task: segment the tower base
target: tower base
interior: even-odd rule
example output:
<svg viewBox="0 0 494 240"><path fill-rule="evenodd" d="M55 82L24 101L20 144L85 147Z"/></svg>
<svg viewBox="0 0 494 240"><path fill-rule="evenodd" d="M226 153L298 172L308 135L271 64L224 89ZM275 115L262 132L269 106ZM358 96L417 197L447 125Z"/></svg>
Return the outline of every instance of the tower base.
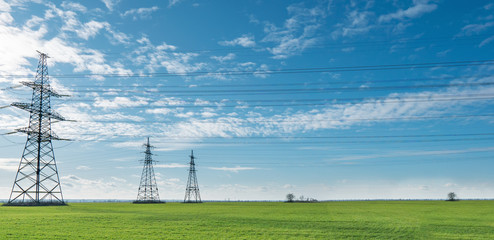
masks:
<svg viewBox="0 0 494 240"><path fill-rule="evenodd" d="M63 202L9 202L11 203L6 203L1 206L67 206L67 203Z"/></svg>

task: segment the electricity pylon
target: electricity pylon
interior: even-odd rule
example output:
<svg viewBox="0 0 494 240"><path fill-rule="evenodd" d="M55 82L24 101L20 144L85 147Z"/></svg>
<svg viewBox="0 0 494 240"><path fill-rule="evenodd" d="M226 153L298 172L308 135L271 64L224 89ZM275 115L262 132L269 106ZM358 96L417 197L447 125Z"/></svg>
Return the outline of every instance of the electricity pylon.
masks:
<svg viewBox="0 0 494 240"><path fill-rule="evenodd" d="M34 82L22 82L22 84L33 89L31 104L14 102L10 105L30 112L29 126L26 128L16 129L16 132L27 133L27 139L17 173L7 205L65 205L63 197L52 144L52 140L66 140L58 138L51 129L52 118L61 121L66 119L51 109L50 100L50 96L59 97L63 96L54 91L50 86L49 81L47 63L48 56L44 53L38 52L40 56L38 64L36 76Z"/></svg>
<svg viewBox="0 0 494 240"><path fill-rule="evenodd" d="M195 158L193 154L193 150L191 151L190 160L189 176L188 178L185 196L184 201L184 203L199 203L203 202L201 200L198 183L196 173L195 164L194 160Z"/></svg>
<svg viewBox="0 0 494 240"><path fill-rule="evenodd" d="M141 177L140 184L138 191L137 200L133 203L164 203L159 199L159 195L155 177L153 165L156 162L152 158L151 148L153 148L149 142L149 136L147 139L147 143L143 145L146 149L144 153L145 153L144 165Z"/></svg>

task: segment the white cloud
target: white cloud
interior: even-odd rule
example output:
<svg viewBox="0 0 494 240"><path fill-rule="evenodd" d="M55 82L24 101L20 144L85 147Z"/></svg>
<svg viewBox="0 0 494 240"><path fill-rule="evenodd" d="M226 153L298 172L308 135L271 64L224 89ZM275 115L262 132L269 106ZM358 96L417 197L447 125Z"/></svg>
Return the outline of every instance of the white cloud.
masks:
<svg viewBox="0 0 494 240"><path fill-rule="evenodd" d="M195 106L198 106L209 105L212 103L209 101L200 99L196 99L194 103Z"/></svg>
<svg viewBox="0 0 494 240"><path fill-rule="evenodd" d="M220 45L229 46L240 46L248 48L249 47L254 47L256 44L253 36L246 34L242 35L242 36L232 40L228 41L223 41L219 42Z"/></svg>
<svg viewBox="0 0 494 240"><path fill-rule="evenodd" d="M235 167L208 167L208 169L221 171L225 171L237 173L240 171L251 170L255 170L259 168L249 167L243 167L237 166Z"/></svg>
<svg viewBox="0 0 494 240"><path fill-rule="evenodd" d="M112 176L111 179L115 181L124 183L128 181L127 180L122 178Z"/></svg>
<svg viewBox="0 0 494 240"><path fill-rule="evenodd" d="M102 0L102 1L105 5L110 11L113 11L114 7L115 6L121 1L119 0Z"/></svg>
<svg viewBox="0 0 494 240"><path fill-rule="evenodd" d="M13 172L17 171L19 165L20 159L14 158L0 158L0 170L4 170L8 171Z"/></svg>
<svg viewBox="0 0 494 240"><path fill-rule="evenodd" d="M162 98L159 98L161 99L152 103L153 106L171 106L184 105L187 103L181 99L174 97L166 97Z"/></svg>
<svg viewBox="0 0 494 240"><path fill-rule="evenodd" d="M344 22L336 25L336 29L331 34L333 38L337 38L340 36L347 36L351 37L357 35L366 33L370 31L374 26L370 24L370 19L375 15L369 11L363 11L353 10L348 13Z"/></svg>
<svg viewBox="0 0 494 240"><path fill-rule="evenodd" d="M12 23L14 19L13 18L10 14L11 13L5 12L0 12L0 25L8 25Z"/></svg>
<svg viewBox="0 0 494 240"><path fill-rule="evenodd" d="M201 116L204 118L210 118L218 115L219 114L209 111L203 111L202 113L201 111Z"/></svg>
<svg viewBox="0 0 494 240"><path fill-rule="evenodd" d="M81 165L79 166L78 167L77 165L76 170L91 170L91 168L87 166Z"/></svg>
<svg viewBox="0 0 494 240"><path fill-rule="evenodd" d="M380 16L378 20L380 22L388 22L394 19L400 20L416 18L422 16L423 14L431 12L437 9L437 5L433 3L428 3L431 1L427 0L414 0L414 5L404 10L400 9L396 12Z"/></svg>
<svg viewBox="0 0 494 240"><path fill-rule="evenodd" d="M172 163L168 164L157 164L153 166L156 168L188 168L189 166L189 165L177 163Z"/></svg>
<svg viewBox="0 0 494 240"><path fill-rule="evenodd" d="M235 54L231 53L228 54L224 56L211 56L210 58L219 62L222 63L226 61L228 61L233 60L236 56Z"/></svg>
<svg viewBox="0 0 494 240"><path fill-rule="evenodd" d="M326 16L326 12L325 8L318 6L311 8L306 8L299 4L294 4L286 8L291 17L285 20L283 27L278 27L271 23L266 23L264 29L266 36L261 40L264 42L271 42L276 44L276 46L266 49L272 54L273 54L275 59L284 59L301 52L307 48L317 43L319 39L316 35L317 30L322 26L322 21Z"/></svg>
<svg viewBox="0 0 494 240"><path fill-rule="evenodd" d="M11 7L9 3L5 2L4 0L0 0L0 12L9 12L11 11Z"/></svg>
<svg viewBox="0 0 494 240"><path fill-rule="evenodd" d="M146 109L145 112L149 114L154 114L167 115L173 112L174 112L174 110L167 108L157 108L153 109Z"/></svg>
<svg viewBox="0 0 494 240"><path fill-rule="evenodd" d="M479 94L490 94L494 93L494 87L484 87L460 89L453 87L440 92L429 92L427 91L415 93L395 94L389 94L387 98L374 100L370 99L359 103L335 104L316 112L308 111L299 111L293 114L279 114L268 117L261 116L249 119L262 124L265 128L260 131L265 132L292 133L298 131L312 131L320 129L333 129L346 128L353 125L366 124L373 122L372 119L381 119L384 117L390 119L386 121L399 121L399 118L404 118L412 116L425 116L445 114L459 108L478 104L483 101L490 101L480 99L477 101L460 101L456 100L446 101L431 101L427 102L419 101L412 101L406 100L411 98L426 99L432 100L444 96L449 96ZM477 79L476 82L485 81L485 79Z"/></svg>
<svg viewBox="0 0 494 240"><path fill-rule="evenodd" d="M168 6L169 8L183 1L184 0L171 0L167 1L169 2Z"/></svg>
<svg viewBox="0 0 494 240"><path fill-rule="evenodd" d="M494 36L492 36L482 41L479 45L479 47L482 47L486 45L494 40Z"/></svg>
<svg viewBox="0 0 494 240"><path fill-rule="evenodd" d="M156 46L151 43L147 37L143 37L136 41L142 45L133 52L136 56L136 63L145 67L151 73L160 68L165 68L170 73L179 74L183 74L196 71L202 69L205 65L205 63L192 63L192 61L200 55L196 53L186 53L176 52L176 47L168 44L164 42L160 45Z"/></svg>
<svg viewBox="0 0 494 240"><path fill-rule="evenodd" d="M121 14L122 17L132 16L133 18L133 20L137 20L139 18L143 19L146 18L150 17L151 13L155 12L156 11L160 9L156 6L152 6L154 7L146 8L141 8L128 10Z"/></svg>
<svg viewBox="0 0 494 240"><path fill-rule="evenodd" d="M123 107L133 107L146 105L149 103L144 99L137 99L133 100L127 97L116 97L112 100L105 99L101 98L97 97L99 98L96 98L94 103L94 107L97 107L105 109L115 109Z"/></svg>
<svg viewBox="0 0 494 240"><path fill-rule="evenodd" d="M49 3L48 5L50 9L46 11L45 21L56 16L61 17L63 24L61 28L63 32L60 37L63 38L68 38L67 33L74 32L77 36L82 38L86 40L91 37L97 34L101 29L105 29L109 33L108 37L111 41L112 44L127 44L129 39L127 35L121 32L114 30L108 22L99 22L93 20L87 23L83 24L79 21L77 12L71 11L65 11L56 7L56 5Z"/></svg>
<svg viewBox="0 0 494 240"><path fill-rule="evenodd" d="M62 2L61 6L65 9L76 11L79 11L85 13L87 10L87 8L79 3L71 2L63 1L65 2Z"/></svg>
<svg viewBox="0 0 494 240"><path fill-rule="evenodd" d="M494 26L494 22L485 22L487 23L479 24L470 24L463 27L461 33L457 35L461 36L463 35L465 36L469 36L480 33Z"/></svg>
<svg viewBox="0 0 494 240"><path fill-rule="evenodd" d="M60 177L65 199L134 199L137 189L137 185L126 183L125 179L110 177L109 179L101 178L95 179L85 178L74 175L66 175Z"/></svg>
<svg viewBox="0 0 494 240"><path fill-rule="evenodd" d="M91 21L89 22L84 24L81 29L74 30L79 37L84 39L87 40L90 38L95 36L101 29L105 28L109 28L109 24L107 22L103 22Z"/></svg>
<svg viewBox="0 0 494 240"><path fill-rule="evenodd" d="M357 155L348 155L341 157L333 157L327 161L350 161L361 160L372 159L393 158L403 156L427 156L446 155L450 155L466 153L487 152L494 150L494 148L491 147L487 148L475 148L461 149L447 150L425 151L395 151L388 153L373 154Z"/></svg>

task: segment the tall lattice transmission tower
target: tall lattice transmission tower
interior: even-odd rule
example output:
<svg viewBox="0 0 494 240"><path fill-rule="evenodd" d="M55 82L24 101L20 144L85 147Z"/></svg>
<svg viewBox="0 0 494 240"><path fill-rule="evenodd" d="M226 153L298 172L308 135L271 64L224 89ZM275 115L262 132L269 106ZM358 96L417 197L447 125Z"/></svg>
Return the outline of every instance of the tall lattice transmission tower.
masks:
<svg viewBox="0 0 494 240"><path fill-rule="evenodd" d="M47 63L48 56L43 53L39 52L39 59L36 76L34 82L22 82L22 84L33 89L33 91L31 103L21 103L15 102L10 105L30 112L29 126L26 128L16 129L16 132L27 133L27 139L17 173L7 205L64 205L60 182L52 144L52 140L65 140L59 138L52 132L51 128L52 118L61 121L66 120L51 108L50 101L50 96L59 97L63 96L54 91L50 86L49 81Z"/></svg>
<svg viewBox="0 0 494 240"><path fill-rule="evenodd" d="M203 202L201 200L198 183L196 173L193 150L191 150L190 161L189 175L187 183L186 191L184 201L184 203L199 203Z"/></svg>
<svg viewBox="0 0 494 240"><path fill-rule="evenodd" d="M141 177L140 184L138 191L137 200L133 203L163 203L159 198L158 188L157 187L154 170L153 165L156 162L152 158L151 148L153 148L149 141L149 136L146 141L148 142L143 145L146 149L144 153L145 153L144 165Z"/></svg>

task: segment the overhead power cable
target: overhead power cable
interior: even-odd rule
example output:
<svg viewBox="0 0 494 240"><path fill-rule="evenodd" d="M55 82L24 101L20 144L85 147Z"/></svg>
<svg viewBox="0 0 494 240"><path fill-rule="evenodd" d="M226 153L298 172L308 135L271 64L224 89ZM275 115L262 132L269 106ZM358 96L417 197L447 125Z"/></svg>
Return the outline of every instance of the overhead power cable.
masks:
<svg viewBox="0 0 494 240"><path fill-rule="evenodd" d="M199 105L214 104L214 106L221 106L221 104L225 104L230 102L235 103L261 103L270 102L268 103L276 102L289 103L312 102L327 102L332 103L336 102L357 101L379 101L388 102L383 100L402 101L426 100L433 101L437 99L473 98L489 98L494 97L494 94L435 94L433 95L422 95L407 97L393 97L389 96L383 97L371 97L349 98L339 98L299 99L295 98L283 99L231 99L218 101L208 100L204 100L204 103L197 102L197 100L177 99L175 100L180 103L178 104L159 105L159 101L148 102L148 105L162 107L174 107L180 104L184 105L191 104ZM110 98L85 99L77 98L71 98L69 99L64 99L63 102L72 101L80 102L109 101L114 101L114 99Z"/></svg>
<svg viewBox="0 0 494 240"><path fill-rule="evenodd" d="M277 136L211 136L170 136L154 134L150 135L143 135L121 134L102 134L80 133L75 134L66 134L72 136L101 136L124 137L141 138L150 137L154 137L164 139L174 140L179 139L223 139L227 140L238 139L279 139L288 140L311 139L351 139L394 138L420 138L453 137L478 136L494 136L494 133L461 133L439 134L421 134L399 135L357 135L353 136L349 135L341 136Z"/></svg>
<svg viewBox="0 0 494 240"><path fill-rule="evenodd" d="M222 88L229 87L227 88L236 87L240 88L245 87L267 87L290 86L304 86L304 87L316 85L323 85L346 84L365 84L392 83L405 82L426 81L430 80L434 81L439 80L452 80L472 78L481 78L494 77L494 75L464 75L460 76L444 76L436 77L414 78L401 78L393 79L371 80L358 80L336 81L312 82L290 83L272 83L268 84L264 83L250 84L199 84L177 85L162 84L146 85L73 85L68 87L75 88L88 88L92 89L109 88L168 88L166 89L175 88L185 88L189 89L194 88L194 89L201 88Z"/></svg>
<svg viewBox="0 0 494 240"><path fill-rule="evenodd" d="M182 72L160 72L141 74L98 74L94 73L88 74L58 74L51 75L52 77L63 78L86 78L96 76L108 77L137 78L177 76L192 76L215 75L240 75L263 74L269 75L276 74L290 74L311 73L330 72L365 71L390 70L432 68L439 68L458 67L471 66L492 65L494 64L494 60L472 60L468 61L457 61L439 62L421 63L399 64L368 65L354 66L320 67L293 68L266 70L237 70L215 71ZM9 75L0 75L0 77L8 77L15 78L20 77L24 78L29 77L33 77L33 75L19 75L11 74Z"/></svg>
<svg viewBox="0 0 494 240"><path fill-rule="evenodd" d="M412 36L397 38L383 40L365 41L353 41L334 43L323 43L311 45L311 48L320 50L321 49L333 49L331 48L339 49L347 47L355 47L376 46L383 45L388 46L392 43L397 44L406 44L425 43L438 42L443 43L446 41L456 42L463 41L461 42L479 39L484 39L491 36L490 34L478 34L480 35L464 36L460 36L453 38L450 36L442 36L427 38L415 38L415 36ZM222 52L242 52L255 50L259 51L262 50L258 48L232 47L224 47L220 48L191 49L183 48L178 48L174 51L169 52L175 52L177 51L191 53L199 53ZM123 54L128 55L128 53L112 51L101 51L102 54L107 55L121 55ZM265 46L260 48L266 48Z"/></svg>
<svg viewBox="0 0 494 240"><path fill-rule="evenodd" d="M111 120L78 120L79 123L83 122L110 123L139 123L143 124L154 123L156 124L169 123L198 124L203 123L219 123L217 124L226 123L224 124L233 123L299 123L322 122L331 122L354 121L377 121L400 120L416 120L439 119L469 118L475 118L494 117L494 114L490 113L484 114L460 115L429 116L417 116L399 117L377 118L349 118L327 119L317 119L299 120L273 119L268 120L266 119L223 119L221 118L214 121L210 120L189 119L188 121L182 121L184 122L170 120L166 121L150 121L128 120L119 120L115 119Z"/></svg>
<svg viewBox="0 0 494 240"><path fill-rule="evenodd" d="M397 99L383 100L381 101L370 98L368 99L363 99L363 102L357 100L340 102L330 102L333 100L320 100L322 103L313 102L309 103L302 103L299 101L293 101L285 100L286 103L278 104L251 104L247 103L245 104L240 102L236 105L226 105L222 103L217 103L214 105L208 104L210 105L199 104L201 105L176 105L154 106L152 104L148 105L131 106L123 104L118 106L118 108L148 109L161 109L166 108L170 109L181 108L237 108L248 107L252 108L259 107L285 107L308 106L328 106L337 104L350 103L360 103L364 104L367 102L364 100L373 101L379 101L379 103L393 104L398 103L421 102L430 102L465 101L472 101L489 100L494 99L493 94L489 97L479 97L457 98L439 98L425 99L405 100ZM77 102L93 102L96 100L74 100Z"/></svg>
<svg viewBox="0 0 494 240"><path fill-rule="evenodd" d="M191 94L198 96L197 94L217 95L219 93L228 93L228 95L237 95L272 93L292 93L301 92L305 93L320 92L347 91L362 91L385 90L412 89L437 88L452 87L462 87L485 86L490 86L494 85L494 82L479 82L475 83L461 83L439 84L405 85L407 86L383 86L361 87L347 87L315 88L296 88L274 89L237 89L205 90L193 90L195 89L187 90L130 90L108 89L103 90L87 89L71 90L74 92L84 93L85 92L96 93L94 92L129 93L166 93L174 95L184 93Z"/></svg>
<svg viewBox="0 0 494 240"><path fill-rule="evenodd" d="M192 141L153 141L157 144L159 143L168 144L182 144L207 145L211 144L230 145L252 145L275 144L340 144L363 144L368 143L372 144L383 143L413 143L444 142L448 142L481 141L485 141L494 140L493 136L488 138L465 138L443 139L434 139L430 140L418 139L406 139L398 140L400 139L386 140L358 141L357 140L347 141L258 141L259 139L255 141ZM85 141L123 143L132 141L126 140L111 140L105 139L84 140L75 140L83 142Z"/></svg>

